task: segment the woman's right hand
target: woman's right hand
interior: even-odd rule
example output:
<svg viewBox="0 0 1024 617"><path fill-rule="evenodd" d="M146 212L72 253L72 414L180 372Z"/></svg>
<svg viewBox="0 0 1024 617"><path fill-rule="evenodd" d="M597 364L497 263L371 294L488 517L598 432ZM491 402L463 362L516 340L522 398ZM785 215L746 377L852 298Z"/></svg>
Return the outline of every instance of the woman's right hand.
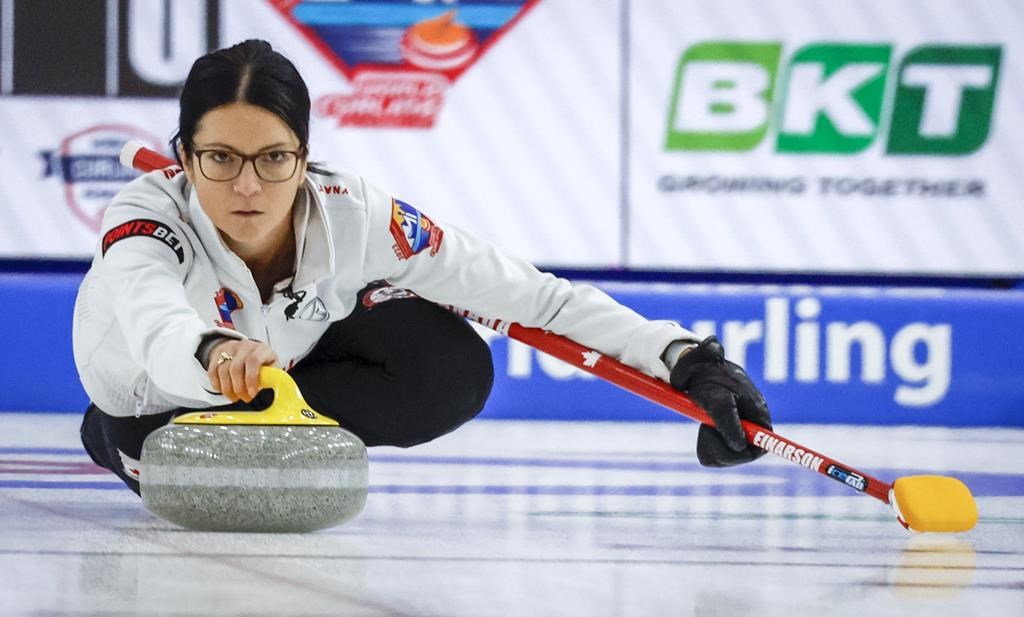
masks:
<svg viewBox="0 0 1024 617"><path fill-rule="evenodd" d="M251 402L260 391L259 373L262 366L275 364L278 355L265 343L252 340L228 340L218 344L211 349L209 357L208 374L213 387L234 403L240 400Z"/></svg>

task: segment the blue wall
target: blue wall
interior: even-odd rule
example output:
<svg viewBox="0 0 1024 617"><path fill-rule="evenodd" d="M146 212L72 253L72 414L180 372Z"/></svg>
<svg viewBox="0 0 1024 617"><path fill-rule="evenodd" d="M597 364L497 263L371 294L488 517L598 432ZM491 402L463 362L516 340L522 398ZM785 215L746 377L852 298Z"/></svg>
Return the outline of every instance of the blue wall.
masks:
<svg viewBox="0 0 1024 617"><path fill-rule="evenodd" d="M1024 290L905 289L793 286L626 284L600 283L611 295L649 318L676 320L691 328L718 335L735 360L741 358L756 383L762 387L779 422L947 425L951 426L1024 426L1024 372L1020 369L1024 353ZM72 308L80 274L0 274L0 299L6 308L0 331L9 351L0 360L0 410L79 412L88 403L75 374L70 345ZM667 420L675 415L612 386L581 374L520 344L495 336L492 341L497 379L484 418Z"/></svg>
<svg viewBox="0 0 1024 617"><path fill-rule="evenodd" d="M77 289L82 277L77 274L0 274L0 306L4 306L0 323L0 339L8 351L0 355L0 411L82 411L88 402L79 382L73 360L71 341L72 316Z"/></svg>
<svg viewBox="0 0 1024 617"><path fill-rule="evenodd" d="M907 424L958 426L1024 426L1024 342L1019 334L1024 326L1024 294L1020 291L950 290L902 290L800 287L603 285L610 294L649 318L674 319L690 327L717 334L736 361L741 354L754 381L762 388L778 421L820 423ZM671 417L672 412L662 410L597 380L563 376L520 345L503 339L492 342L499 378L488 414L492 417L643 419ZM843 345L841 338L853 326L870 344L865 354L863 344ZM751 340L743 355L736 342L745 332ZM766 370L766 354L775 360L773 370Z"/></svg>

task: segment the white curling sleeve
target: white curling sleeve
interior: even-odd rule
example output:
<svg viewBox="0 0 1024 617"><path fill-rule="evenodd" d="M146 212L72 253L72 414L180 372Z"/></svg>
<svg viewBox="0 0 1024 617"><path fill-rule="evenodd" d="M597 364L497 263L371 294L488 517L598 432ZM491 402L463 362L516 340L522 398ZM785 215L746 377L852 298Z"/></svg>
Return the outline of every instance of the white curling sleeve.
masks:
<svg viewBox="0 0 1024 617"><path fill-rule="evenodd" d="M76 309L74 340L76 364L90 398L108 414L119 416L160 411L151 405L201 407L228 403L228 399L213 391L208 375L194 355L200 341L206 335L215 333L232 338L245 338L235 331L207 326L188 302L183 284L190 263L189 247L182 245L181 259L175 250L162 240L143 235L128 236L100 248L80 293ZM103 231L143 218L156 221L180 235L176 222L156 213L131 207L120 206L109 210L104 222ZM155 386L164 396L152 397L147 382Z"/></svg>
<svg viewBox="0 0 1024 617"><path fill-rule="evenodd" d="M434 255L427 249L403 259L393 249L397 239L391 233L392 205L391 197L373 186L364 187L369 216L365 280L385 279L395 286L406 288L429 300L471 311L484 317L501 319L548 330L614 358L649 375L667 381L670 373L660 357L668 344L676 340L697 340L697 336L672 322L648 320L614 300L602 291L589 285L574 285L549 273L542 273L525 260L508 254L450 225L435 221L443 231L441 243Z"/></svg>

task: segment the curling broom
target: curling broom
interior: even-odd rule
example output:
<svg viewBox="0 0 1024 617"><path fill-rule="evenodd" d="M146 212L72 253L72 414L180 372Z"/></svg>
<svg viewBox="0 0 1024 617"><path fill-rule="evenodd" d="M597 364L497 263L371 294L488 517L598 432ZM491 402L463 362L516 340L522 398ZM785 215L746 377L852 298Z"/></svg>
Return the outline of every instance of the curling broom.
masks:
<svg viewBox="0 0 1024 617"><path fill-rule="evenodd" d="M900 523L908 529L921 532L958 532L970 530L975 526L978 516L977 506L970 491L962 481L952 477L933 475L904 476L889 484L769 430L745 420L742 423L748 442L784 459L843 483L852 489L875 498L892 507ZM714 425L707 413L687 396L661 381L557 334L497 319L489 319L449 306L456 313L493 329L498 332L703 424ZM120 160L123 164L146 172L174 166L176 162L131 140L122 149Z"/></svg>

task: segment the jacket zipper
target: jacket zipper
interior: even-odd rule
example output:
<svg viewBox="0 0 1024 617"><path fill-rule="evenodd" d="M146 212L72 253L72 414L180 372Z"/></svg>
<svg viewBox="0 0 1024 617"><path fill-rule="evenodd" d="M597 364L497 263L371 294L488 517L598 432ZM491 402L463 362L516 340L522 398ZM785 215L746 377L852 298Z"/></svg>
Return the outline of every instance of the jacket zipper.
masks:
<svg viewBox="0 0 1024 617"><path fill-rule="evenodd" d="M261 304L261 310L266 338L265 344L272 347L270 337L269 328L269 321L268 317L271 310L271 306L267 304Z"/></svg>
<svg viewBox="0 0 1024 617"><path fill-rule="evenodd" d="M135 418L140 418L142 414L143 408L148 404L149 384L149 379L146 375L143 379L143 389L141 399L137 398L135 406Z"/></svg>

